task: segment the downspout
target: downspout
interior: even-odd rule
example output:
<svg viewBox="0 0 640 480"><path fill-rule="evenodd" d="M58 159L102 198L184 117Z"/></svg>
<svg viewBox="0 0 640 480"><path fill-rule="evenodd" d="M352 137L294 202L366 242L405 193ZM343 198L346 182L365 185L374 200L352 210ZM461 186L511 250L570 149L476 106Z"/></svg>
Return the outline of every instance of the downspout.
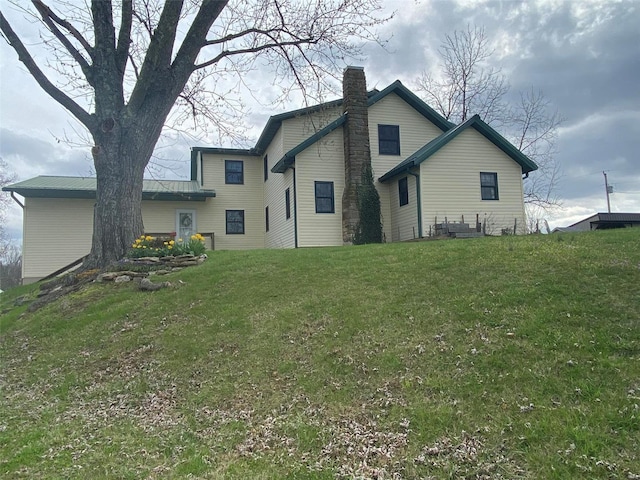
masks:
<svg viewBox="0 0 640 480"><path fill-rule="evenodd" d="M294 247L298 249L298 229L297 206L297 202L296 179L296 169L292 165L293 175L293 206L294 228Z"/></svg>
<svg viewBox="0 0 640 480"><path fill-rule="evenodd" d="M15 192L13 191L11 191L11 197L24 211L25 206L21 203L19 199L15 197Z"/></svg>
<svg viewBox="0 0 640 480"><path fill-rule="evenodd" d="M421 215L421 198L420 179L420 175L412 172L407 168L407 173L415 177L416 181L416 194L417 204L418 226L418 230L419 238L423 238L422 220Z"/></svg>
<svg viewBox="0 0 640 480"><path fill-rule="evenodd" d="M204 172L203 168L204 166L202 152L199 152L200 168L200 185L203 186L204 186Z"/></svg>
<svg viewBox="0 0 640 480"><path fill-rule="evenodd" d="M24 211L25 207L23 203L15 196L15 192L11 190L11 198L22 208L23 212L23 230L22 249L22 253L24 256L24 236L25 238L24 231L25 227L24 216ZM24 272L25 264L23 260L21 263L21 280L20 278L21 285L24 281Z"/></svg>

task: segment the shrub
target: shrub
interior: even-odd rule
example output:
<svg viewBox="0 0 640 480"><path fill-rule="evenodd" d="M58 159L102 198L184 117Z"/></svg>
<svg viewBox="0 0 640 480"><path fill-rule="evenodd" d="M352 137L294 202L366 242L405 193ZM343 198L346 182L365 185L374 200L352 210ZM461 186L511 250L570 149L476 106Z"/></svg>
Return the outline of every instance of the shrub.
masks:
<svg viewBox="0 0 640 480"><path fill-rule="evenodd" d="M377 190L374 185L372 171L370 166L366 166L362 174L361 183L358 187L358 205L360 220L356 230L353 243L357 244L382 243L382 229L380 199Z"/></svg>

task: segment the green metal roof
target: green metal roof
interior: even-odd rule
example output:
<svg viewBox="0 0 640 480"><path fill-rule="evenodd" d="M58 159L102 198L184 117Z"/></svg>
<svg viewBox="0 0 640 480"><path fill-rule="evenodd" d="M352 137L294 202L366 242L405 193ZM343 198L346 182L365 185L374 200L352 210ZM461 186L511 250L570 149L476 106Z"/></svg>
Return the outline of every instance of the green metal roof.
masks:
<svg viewBox="0 0 640 480"><path fill-rule="evenodd" d="M476 114L468 120L449 130L432 140L402 162L379 178L379 182L384 182L420 164L438 151L466 129L472 127L480 133L509 156L521 166L523 174L536 170L538 166L509 142L490 126L480 119L479 115Z"/></svg>
<svg viewBox="0 0 640 480"><path fill-rule="evenodd" d="M27 198L80 198L93 199L96 195L96 178L92 177L39 176L27 180L3 187L2 191L11 191ZM207 190L200 188L196 181L158 180L145 180L143 182L142 200L149 200L203 201L216 195L214 190Z"/></svg>

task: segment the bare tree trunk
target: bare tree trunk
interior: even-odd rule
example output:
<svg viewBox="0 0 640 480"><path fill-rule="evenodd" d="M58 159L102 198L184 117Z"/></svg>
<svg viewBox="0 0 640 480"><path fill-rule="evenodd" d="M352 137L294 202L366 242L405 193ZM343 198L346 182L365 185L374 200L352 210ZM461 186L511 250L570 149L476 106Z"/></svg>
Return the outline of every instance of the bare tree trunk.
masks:
<svg viewBox="0 0 640 480"><path fill-rule="evenodd" d="M94 133L95 145L92 150L97 177L96 203L94 209L94 221L92 247L89 257L84 264L84 268L100 268L123 258L135 239L144 232L141 206L144 170L157 140L157 135L147 135L155 128L147 123L145 135L133 126L120 127L119 122L103 122L103 127L100 132ZM155 129L159 134L161 124ZM105 128L105 123L112 129Z"/></svg>
<svg viewBox="0 0 640 480"><path fill-rule="evenodd" d="M97 182L96 203L94 207L94 221L92 246L89 258L85 262L84 267L89 268L103 267L124 257L134 240L144 231L141 208L142 176L138 169L129 164L113 163L100 168L96 166L97 174ZM109 170L110 174L101 174L101 170Z"/></svg>

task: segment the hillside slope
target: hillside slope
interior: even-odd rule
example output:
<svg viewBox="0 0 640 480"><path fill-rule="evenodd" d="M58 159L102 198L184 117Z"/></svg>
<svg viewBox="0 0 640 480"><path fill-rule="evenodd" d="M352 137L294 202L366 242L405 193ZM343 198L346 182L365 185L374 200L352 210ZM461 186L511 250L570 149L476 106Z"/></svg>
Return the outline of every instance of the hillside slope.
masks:
<svg viewBox="0 0 640 480"><path fill-rule="evenodd" d="M133 285L94 284L37 312L23 314L24 307L11 310L1 320L0 474L5 478L351 478L640 478L640 229L551 236L509 237L336 248L211 253L206 263L165 277L175 287L155 292L138 292Z"/></svg>

